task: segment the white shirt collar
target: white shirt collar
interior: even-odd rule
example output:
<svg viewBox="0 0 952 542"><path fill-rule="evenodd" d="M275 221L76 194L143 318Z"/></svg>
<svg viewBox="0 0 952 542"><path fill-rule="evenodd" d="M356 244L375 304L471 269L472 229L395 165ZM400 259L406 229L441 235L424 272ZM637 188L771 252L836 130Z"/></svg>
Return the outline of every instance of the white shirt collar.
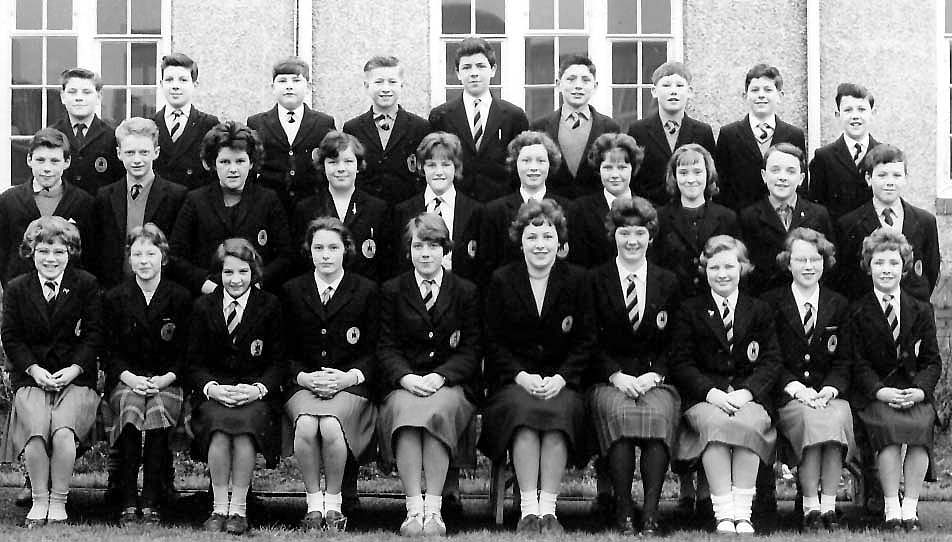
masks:
<svg viewBox="0 0 952 542"><path fill-rule="evenodd" d="M44 189L34 177L32 180L32 190L34 194L38 193ZM64 184L61 178L56 184L50 187L50 191L54 191Z"/></svg>
<svg viewBox="0 0 952 542"><path fill-rule="evenodd" d="M791 284L791 288L795 302L801 315L804 314L804 303L810 303L813 309L815 315L818 309L819 301L819 287L808 297L804 297L803 294L795 284Z"/></svg>
<svg viewBox="0 0 952 542"><path fill-rule="evenodd" d="M718 312L722 311L722 305L725 299L727 300L732 315L735 313L736 305L738 299L739 291L740 290L736 290L726 298L723 297L711 290L711 294Z"/></svg>
<svg viewBox="0 0 952 542"><path fill-rule="evenodd" d="M455 209L455 203L456 193L455 186L451 186L442 195L438 196L435 193L429 186L426 187L424 193L424 202L427 209L435 197L440 197L444 205Z"/></svg>
<svg viewBox="0 0 952 542"><path fill-rule="evenodd" d="M751 113L748 117L749 123L752 130L757 135L757 126L763 122L766 122L772 129L776 130L777 121L775 113L763 121L758 119L753 115Z"/></svg>
<svg viewBox="0 0 952 542"><path fill-rule="evenodd" d="M480 101L480 108L488 108L492 101L492 92L488 89L483 95L478 97ZM464 91L463 94L463 100L467 110L472 110L476 107L474 102L477 98Z"/></svg>
<svg viewBox="0 0 952 542"><path fill-rule="evenodd" d="M328 287L332 287L332 294L337 292L339 290L339 286L343 278L346 271L340 275L337 279L330 283L326 282L320 277L316 270L314 274L315 281L319 295L323 293Z"/></svg>
<svg viewBox="0 0 952 542"><path fill-rule="evenodd" d="M623 282L627 281L628 275L634 273L637 280L646 283L647 267L647 259L643 259L643 260L638 268L632 271L624 266L620 257L616 256L615 261L619 276Z"/></svg>
<svg viewBox="0 0 952 542"><path fill-rule="evenodd" d="M58 295L60 291L63 277L63 274L60 274L56 279L50 279L43 277L38 271L37 274L41 287L42 285L44 297L46 293L45 283L51 281L55 283L55 294Z"/></svg>
<svg viewBox="0 0 952 542"><path fill-rule="evenodd" d="M441 266L433 280L435 281L437 288L441 287L444 276L444 272ZM414 270L414 276L418 287L422 292L424 278L418 271Z"/></svg>
<svg viewBox="0 0 952 542"><path fill-rule="evenodd" d="M237 298L233 298L228 292L223 290L223 310L227 310L227 308L233 300L238 302L238 311L242 313L247 304L248 300L250 296L251 290L255 286L252 286L246 290L244 294L243 294Z"/></svg>
<svg viewBox="0 0 952 542"><path fill-rule="evenodd" d="M869 134L867 133L861 140L857 140L852 138L844 132L843 134L845 143L851 154L854 150L855 144L858 143L862 146L863 152L867 151L869 147Z"/></svg>
<svg viewBox="0 0 952 542"><path fill-rule="evenodd" d="M896 219L903 217L903 212L902 199L898 198L893 204L887 207L874 197L872 201L877 216L881 221L883 212L886 208L892 209Z"/></svg>
<svg viewBox="0 0 952 542"><path fill-rule="evenodd" d="M168 123L174 121L173 114L176 110L180 111L184 114L181 118L183 121L188 119L191 109L191 105L192 104L188 103L181 107L177 109L170 106L166 106L165 119Z"/></svg>
<svg viewBox="0 0 952 542"><path fill-rule="evenodd" d="M280 105L278 107L279 118L280 118L282 122L287 122L288 118L287 111L293 111L294 113L295 122L299 122L303 119L304 105L303 103L294 110L290 110Z"/></svg>
<svg viewBox="0 0 952 542"><path fill-rule="evenodd" d="M603 195L605 198L609 209L611 209L614 201L619 197L631 198L632 194L630 188L626 192L620 196L616 196L612 195L609 191L603 188Z"/></svg>
<svg viewBox="0 0 952 542"><path fill-rule="evenodd" d="M561 117L562 121L566 121L571 113L579 112L586 120L590 120L593 116L591 110L590 104L585 104L580 108L575 108L564 102L561 107Z"/></svg>
<svg viewBox="0 0 952 542"><path fill-rule="evenodd" d="M679 116L675 116L669 115L665 112L659 108L659 116L661 121L662 127L666 121L670 120L678 123L679 129L683 122L685 114L684 110L681 111Z"/></svg>
<svg viewBox="0 0 952 542"><path fill-rule="evenodd" d="M887 295L892 295L893 297L891 301L897 308L899 304L899 298L901 290L902 289L898 288L891 292L885 292L878 289L874 287L874 291L876 298L881 306L883 302L883 297Z"/></svg>
<svg viewBox="0 0 952 542"><path fill-rule="evenodd" d="M526 192L522 186L520 186L519 191L520 195L522 198L523 202L527 202L530 198L530 197L535 199L541 202L541 200L545 198L546 194L546 188L544 187L542 191L537 195L531 196Z"/></svg>

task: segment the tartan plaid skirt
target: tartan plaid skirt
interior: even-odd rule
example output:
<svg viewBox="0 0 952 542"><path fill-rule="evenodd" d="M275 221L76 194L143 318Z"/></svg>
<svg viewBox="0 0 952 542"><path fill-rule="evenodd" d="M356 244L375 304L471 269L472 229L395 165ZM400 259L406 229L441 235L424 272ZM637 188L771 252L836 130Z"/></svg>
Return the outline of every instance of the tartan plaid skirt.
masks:
<svg viewBox="0 0 952 542"><path fill-rule="evenodd" d="M91 444L100 398L94 390L85 386L69 385L59 392L49 392L33 386L23 386L16 391L3 444L3 461L10 462L17 461L27 442L34 437L43 438L49 452L52 444L51 437L58 429L67 428L73 432L78 445L78 455Z"/></svg>
<svg viewBox="0 0 952 542"><path fill-rule="evenodd" d="M593 388L589 398L590 407L601 454L605 456L613 444L622 438L643 439L661 439L670 451L674 449L680 417L680 397L675 389L668 385L656 386L637 399L631 399L612 385L599 384Z"/></svg>
<svg viewBox="0 0 952 542"><path fill-rule="evenodd" d="M773 462L777 437L777 433L766 410L758 403L752 401L745 404L735 415L730 415L711 403L699 402L685 411L681 425L675 457L678 462L693 462L699 458L710 443L719 443L729 446L749 449L759 456L762 462L769 464Z"/></svg>
<svg viewBox="0 0 952 542"><path fill-rule="evenodd" d="M155 429L173 428L178 425L182 411L183 399L183 389L177 386L170 386L161 390L155 396L145 396L135 393L131 388L120 382L115 388L110 397L109 404L112 415L111 424L108 425L109 431L109 444L113 445L124 427L129 423L142 432Z"/></svg>

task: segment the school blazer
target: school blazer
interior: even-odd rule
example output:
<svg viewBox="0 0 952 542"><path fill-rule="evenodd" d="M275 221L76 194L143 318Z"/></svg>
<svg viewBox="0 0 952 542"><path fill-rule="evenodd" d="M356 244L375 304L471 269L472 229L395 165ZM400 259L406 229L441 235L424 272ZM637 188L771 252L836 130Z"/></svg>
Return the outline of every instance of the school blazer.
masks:
<svg viewBox="0 0 952 542"><path fill-rule="evenodd" d="M597 379L604 383L615 373L620 371L632 376L638 376L653 371L664 377L669 373L667 356L671 341L672 318L680 303L679 285L674 274L649 262L647 267L645 307L637 330L633 329L630 323L625 301L625 295L616 263L610 261L590 271L588 279L591 290L594 324L597 334L592 363L597 369Z"/></svg>
<svg viewBox="0 0 952 542"><path fill-rule="evenodd" d="M422 170L422 164L417 164L415 154L417 147L422 139L431 131L429 122L421 117L407 111L400 105L392 124L390 136L385 149L382 146L372 109L346 122L343 126L343 131L354 136L363 144L365 151L364 159L366 166L364 170L358 173L357 184L358 188L373 196L384 200L390 205L395 205L422 191L425 187L419 174Z"/></svg>
<svg viewBox="0 0 952 542"><path fill-rule="evenodd" d="M193 300L185 288L163 276L148 306L141 290L134 278L130 277L121 284L108 291L104 297L105 332L106 344L103 361L107 389L112 390L120 381L121 374L127 370L138 376L161 376L171 371L176 374L175 385L181 386L185 376L185 354Z"/></svg>
<svg viewBox="0 0 952 542"><path fill-rule="evenodd" d="M381 372L379 383L382 396L401 387L399 382L402 377L409 374L425 375L434 372L444 377L448 386L462 386L468 398L474 402L480 398L479 371L482 354L482 331L477 288L472 282L445 271L436 302L430 313L426 309L413 271L384 282L380 292L380 335L376 350Z"/></svg>
<svg viewBox="0 0 952 542"><path fill-rule="evenodd" d="M569 235L569 246L568 261L586 268L593 268L613 258L616 253L616 249L614 239L610 238L605 223L606 217L610 211L603 190L580 197L572 202L568 213Z"/></svg>
<svg viewBox="0 0 952 542"><path fill-rule="evenodd" d="M773 390L781 365L780 353L775 328L773 310L767 304L741 292L734 311L733 328L734 334L733 349L729 349L719 307L708 291L684 302L676 318L671 341L670 374L682 397L682 406L685 410L698 403L706 400L707 393L714 387L727 392L729 388L749 390L755 400L769 412L774 408Z"/></svg>
<svg viewBox="0 0 952 542"><path fill-rule="evenodd" d="M754 269L748 277L749 293L757 296L769 290L790 283L789 270L780 267L775 258L783 249L785 240L789 232L784 228L779 216L772 206L768 199L764 198L741 211L740 218L742 236ZM825 235L831 242L835 242L834 229L827 210L821 205L809 201L800 195L792 211L790 230L800 227L810 228Z"/></svg>
<svg viewBox="0 0 952 542"><path fill-rule="evenodd" d="M233 208L225 208L221 187L217 182L188 193L176 220L170 242L172 255L171 269L177 280L197 295L206 279L220 283L220 276L212 276L209 271L213 256L220 243L229 238L242 237L249 241L259 253L264 263L262 281L265 288L276 290L282 284L291 263L290 235L286 216L276 194L270 190L251 183L246 183L240 202Z"/></svg>
<svg viewBox="0 0 952 542"><path fill-rule="evenodd" d="M477 256L480 261L481 284L488 283L489 279L494 271L505 264L523 259L520 243L511 241L509 237L509 228L512 222L516 218L519 208L525 203L519 191L510 194L495 200L486 205L480 227ZM557 202L566 214L569 212L569 200L557 195L551 194L547 191L544 199L551 199ZM573 247L569 245L569 255Z"/></svg>
<svg viewBox="0 0 952 542"><path fill-rule="evenodd" d="M645 155L640 168L632 179L631 185L633 192L649 200L656 206L666 205L672 198L666 187L666 179L667 165L672 153L659 113L654 113L647 117L633 122L627 133L635 139L640 146L644 147ZM675 145L675 149L689 143L699 144L714 155L716 151L716 144L711 126L684 114Z"/></svg>
<svg viewBox="0 0 952 542"><path fill-rule="evenodd" d="M602 185L599 172L592 167L588 160L588 151L595 140L604 133L615 133L620 132L620 126L615 120L596 111L594 107L589 106L591 114L591 129L576 175L573 175L563 160L558 170L551 174L547 182L547 186L553 193L571 200L584 195L601 191ZM530 130L546 132L558 146L562 110L560 108L531 123Z"/></svg>
<svg viewBox="0 0 952 542"><path fill-rule="evenodd" d="M761 301L773 308L777 337L781 353L781 365L775 391L779 405L794 399L784 391L785 386L795 380L818 391L827 385L837 389L841 398L845 398L850 384L851 365L848 358L844 355L845 329L848 305L846 298L824 286L820 287L818 306L814 308L815 320L814 332L809 343L806 338L800 312L789 284L770 291L761 297Z"/></svg>
<svg viewBox="0 0 952 542"><path fill-rule="evenodd" d="M699 257L708 239L716 235L728 235L740 238L740 229L736 214L730 209L709 200L704 204L702 212L696 220L690 217L684 210L679 199L675 198L658 210L659 226L657 237L648 253L649 258L660 266L674 273L682 289L682 297L689 298L707 290L706 281L699 269Z"/></svg>
<svg viewBox="0 0 952 542"><path fill-rule="evenodd" d="M95 234L88 244L84 243L84 250L91 250L95 256L90 263L103 288L110 288L122 282L127 260L126 240L127 202L127 181L123 179L99 190L95 199L93 212ZM144 223L152 222L162 230L167 236L172 234L175 221L187 195L187 188L179 184L170 182L156 175L149 192L144 215Z"/></svg>
<svg viewBox="0 0 952 542"><path fill-rule="evenodd" d="M834 221L872 199L872 193L863 175L853 160L853 150L847 148L844 136L842 134L838 139L816 150L809 166L809 185L808 196L812 201L826 206ZM880 144L870 135L867 152Z"/></svg>
<svg viewBox="0 0 952 542"><path fill-rule="evenodd" d="M282 313L281 306L276 296L253 286L233 341L229 336L225 322L223 304L223 291L221 287L197 299L194 304L188 338L188 346L186 355L187 371L187 381L194 392L203 397L202 390L207 383L213 381L223 385L229 385L261 383L268 389L268 400L279 396L286 377L286 362Z"/></svg>
<svg viewBox="0 0 952 542"><path fill-rule="evenodd" d="M490 285L485 292L486 303L485 316L487 334L485 368L490 393L512 383L520 371L544 376L561 375L570 389L579 390L586 379L595 345L595 331L585 269L558 260L551 269L540 316L530 285L527 265L523 260L504 266L493 273Z"/></svg>
<svg viewBox="0 0 952 542"><path fill-rule="evenodd" d="M31 258L21 258L19 251L26 230L32 221L41 217L32 189L32 180L9 188L0 195L0 281L5 286L15 277L26 272L36 272ZM88 268L92 257L84 251L93 237L93 198L86 192L64 181L62 197L53 213L74 223L79 231L84 254L75 263L80 266Z"/></svg>
<svg viewBox="0 0 952 542"><path fill-rule="evenodd" d="M282 286L282 300L286 317L285 341L287 346L288 366L286 393L287 400L303 388L296 383L299 372L312 372L324 367L331 367L345 372L357 368L364 374L365 381L358 385L347 388L348 392L369 398L377 367L375 348L378 339L379 321L379 306L378 289L375 283L354 273L346 272L327 305L323 305L313 272L300 275Z"/></svg>
<svg viewBox="0 0 952 542"><path fill-rule="evenodd" d="M529 129L529 122L524 111L517 106L493 95L480 146L476 148L462 97L445 103L430 111L428 120L433 131L443 131L455 134L460 138L462 145L463 178L456 184L457 190L483 203L512 192L517 185L512 174L506 169L507 145L520 133Z"/></svg>
<svg viewBox="0 0 952 542"><path fill-rule="evenodd" d="M864 295L850 306L846 326L847 340L845 353L853 366L853 384L850 400L855 409L861 409L876 400L875 394L881 387L920 388L925 392L927 402L934 403L934 390L942 370L942 366L937 343L934 313L931 304L917 299L903 290L899 293L900 315L900 329L898 341L894 341L879 300L872 291Z"/></svg>
<svg viewBox="0 0 952 542"><path fill-rule="evenodd" d="M862 241L881 225L873 205L870 201L840 218L836 223L837 257L835 288L852 301L873 289L870 276L860 268ZM937 283L941 261L939 251L937 225L935 216L902 200L904 220L902 232L913 249L913 266L901 281L903 290L918 299L928 302Z"/></svg>
<svg viewBox="0 0 952 542"><path fill-rule="evenodd" d="M458 192L456 193L453 223L453 242L454 246L451 256L453 274L477 283L480 279L477 265L479 229L484 205ZM413 218L426 211L426 203L423 195L419 194L397 205L393 211L392 240L394 262L391 273L401 273L413 268L408 256L409 250L404 240L404 231L408 222Z"/></svg>
<svg viewBox="0 0 952 542"><path fill-rule="evenodd" d="M68 116L60 120L51 127L61 131L68 137L71 151L71 162L69 168L63 173L63 180L85 190L93 198L96 194L98 189L125 177L125 169L118 157L114 126L95 115L84 136L85 145L79 146Z"/></svg>
<svg viewBox="0 0 952 542"><path fill-rule="evenodd" d="M339 217L332 198L326 189L321 189L319 193L300 202L296 207L292 218L293 242L295 247L303 246L305 234L310 221L321 216L328 216L340 219L350 231L354 239L355 247L355 256L345 260L344 268L348 271L356 273L375 281L379 281L389 275L389 267L392 262L389 250L390 237L387 230L390 225L390 214L386 202L357 189L353 194L344 217ZM299 259L297 267L300 271L312 268L309 247L304 250L306 262Z"/></svg>
<svg viewBox="0 0 952 542"><path fill-rule="evenodd" d="M323 184L313 163L316 150L327 133L336 129L334 118L329 115L312 109L305 103L299 129L294 141L289 143L278 116L279 106L275 105L272 109L249 117L246 124L257 132L264 146L264 158L261 162L257 181L262 186L275 192L283 206L286 214L290 215L296 203L315 193L317 186Z"/></svg>
<svg viewBox="0 0 952 542"><path fill-rule="evenodd" d="M715 156L720 185L719 202L738 212L762 198L767 192L761 174L763 163L763 156L748 120L749 115L745 115L742 119L722 127L718 137ZM771 146L782 142L791 143L806 152L805 136L802 129L782 121L778 116Z"/></svg>
<svg viewBox="0 0 952 542"><path fill-rule="evenodd" d="M156 175L183 186L191 190L217 181L213 168L209 170L204 167L200 154L202 141L207 132L219 124L219 119L214 115L200 111L193 105L177 140L173 141L169 134L169 128L165 121L165 107L158 111L153 118L159 129L158 138L160 153L153 163Z"/></svg>
<svg viewBox="0 0 952 542"><path fill-rule="evenodd" d="M13 390L26 386L35 386L35 380L24 372L34 363L52 373L76 363L82 370L72 384L95 389L97 380L97 359L103 344L102 303L98 284L93 274L68 266L63 276L58 296L51 309L47 304L41 284L35 272L22 275L9 282L3 297L3 319L0 335L7 358L13 369L10 373Z"/></svg>

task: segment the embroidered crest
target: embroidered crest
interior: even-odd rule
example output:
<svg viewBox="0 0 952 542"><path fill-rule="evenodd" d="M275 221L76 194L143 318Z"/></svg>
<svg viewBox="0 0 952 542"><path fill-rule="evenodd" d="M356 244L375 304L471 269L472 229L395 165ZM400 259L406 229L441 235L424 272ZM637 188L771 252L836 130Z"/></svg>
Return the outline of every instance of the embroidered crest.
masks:
<svg viewBox="0 0 952 542"><path fill-rule="evenodd" d="M373 259L376 253L376 245L374 239L368 239L363 242L361 247L361 251L364 257L368 259Z"/></svg>
<svg viewBox="0 0 952 542"><path fill-rule="evenodd" d="M915 261L914 266L914 272L915 272L917 276L921 277L923 274L923 263L921 259Z"/></svg>
<svg viewBox="0 0 952 542"><path fill-rule="evenodd" d="M348 329L346 333L346 339L349 344L353 345L357 344L360 338L360 332L359 328L355 326Z"/></svg>
<svg viewBox="0 0 952 542"><path fill-rule="evenodd" d="M406 161L409 172L416 173L417 171L417 160L415 154L412 154L407 157Z"/></svg>
<svg viewBox="0 0 952 542"><path fill-rule="evenodd" d="M259 339L255 339L250 346L250 352L253 357L258 357L262 355L263 349L264 343L263 345L263 340Z"/></svg>
<svg viewBox="0 0 952 542"><path fill-rule="evenodd" d="M99 157L94 161L94 166L95 170L99 173L103 173L107 171L108 165L107 159L103 157Z"/></svg>
<svg viewBox="0 0 952 542"><path fill-rule="evenodd" d="M80 337L82 332L82 319L78 319L76 323L75 330L74 328L74 333L76 337Z"/></svg>
<svg viewBox="0 0 952 542"><path fill-rule="evenodd" d="M830 354L833 354L836 350L838 343L838 339L836 335L832 334L829 338L827 344L827 349Z"/></svg>
<svg viewBox="0 0 952 542"><path fill-rule="evenodd" d="M571 330L574 322L573 317L570 315L564 318L561 324L561 326L563 333L569 333Z"/></svg>
<svg viewBox="0 0 952 542"><path fill-rule="evenodd" d="M167 342L172 341L176 327L173 322L166 322L162 327L160 331L160 335L162 339Z"/></svg>
<svg viewBox="0 0 952 542"><path fill-rule="evenodd" d="M451 335L449 339L449 343L450 347L455 349L458 346L461 334L461 331L457 329Z"/></svg>
<svg viewBox="0 0 952 542"><path fill-rule="evenodd" d="M470 258L475 258L477 253L477 244L476 240L470 240L467 246L467 252Z"/></svg>
<svg viewBox="0 0 952 542"><path fill-rule="evenodd" d="M918 358L920 350L921 343L922 341L918 339L914 345L914 356Z"/></svg>
<svg viewBox="0 0 952 542"><path fill-rule="evenodd" d="M566 242L560 246L557 252L557 257L560 259L564 259L568 257L569 251L569 246L568 242Z"/></svg>
<svg viewBox="0 0 952 542"><path fill-rule="evenodd" d="M193 170L192 168L188 168L186 171L186 175L192 176L191 175L193 174Z"/></svg>
<svg viewBox="0 0 952 542"><path fill-rule="evenodd" d="M666 310L662 310L658 312L656 319L657 328L660 330L664 330L666 328L668 321L668 315Z"/></svg>
<svg viewBox="0 0 952 542"><path fill-rule="evenodd" d="M263 229L258 232L257 239L259 245L263 247L267 245L268 239L267 230Z"/></svg>
<svg viewBox="0 0 952 542"><path fill-rule="evenodd" d="M748 346L747 354L749 361L754 362L758 359L759 353L759 345L757 341L751 341Z"/></svg>

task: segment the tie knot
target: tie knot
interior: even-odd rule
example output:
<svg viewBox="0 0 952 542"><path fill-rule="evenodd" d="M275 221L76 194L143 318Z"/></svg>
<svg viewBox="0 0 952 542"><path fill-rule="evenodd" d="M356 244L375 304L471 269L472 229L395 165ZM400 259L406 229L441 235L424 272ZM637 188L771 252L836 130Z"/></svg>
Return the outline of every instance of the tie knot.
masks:
<svg viewBox="0 0 952 542"><path fill-rule="evenodd" d="M630 284L634 284L635 283L637 278L637 274L633 273L632 273L627 276L627 280Z"/></svg>
<svg viewBox="0 0 952 542"><path fill-rule="evenodd" d="M436 283L437 282L433 279L424 279L424 284L431 287L435 285Z"/></svg>
<svg viewBox="0 0 952 542"><path fill-rule="evenodd" d="M75 131L84 131L86 127L86 125L82 123L77 123L73 125Z"/></svg>
<svg viewBox="0 0 952 542"><path fill-rule="evenodd" d="M47 288L52 291L55 291L56 287L56 283L53 281L46 281L44 284L46 288Z"/></svg>
<svg viewBox="0 0 952 542"><path fill-rule="evenodd" d="M294 119L295 112L293 111L289 111L287 112L288 118L288 122L293 122L295 121L295 117Z"/></svg>
<svg viewBox="0 0 952 542"><path fill-rule="evenodd" d="M894 298L894 296L890 294L885 294L887 295L883 295L883 302L887 304L891 303Z"/></svg>
<svg viewBox="0 0 952 542"><path fill-rule="evenodd" d="M180 110L177 109L172 112L173 119L177 119L184 115L184 113Z"/></svg>
<svg viewBox="0 0 952 542"><path fill-rule="evenodd" d="M474 107L479 107L479 106L481 103L481 99L477 98L473 100Z"/></svg>
<svg viewBox="0 0 952 542"><path fill-rule="evenodd" d="M239 303L237 300L233 300L229 305L230 310L232 310L233 311L238 309Z"/></svg>
<svg viewBox="0 0 952 542"><path fill-rule="evenodd" d="M890 208L885 208L882 213L885 218L890 218L894 215L894 211Z"/></svg>
<svg viewBox="0 0 952 542"><path fill-rule="evenodd" d="M811 311L813 310L813 306L812 303L808 302L806 302L805 301L804 306L807 311Z"/></svg>
<svg viewBox="0 0 952 542"><path fill-rule="evenodd" d="M671 120L667 120L664 124L665 129L668 133L673 135L677 131L679 127L679 122Z"/></svg>
<svg viewBox="0 0 952 542"><path fill-rule="evenodd" d="M854 144L854 148L857 153L861 153L863 148L861 143L858 142Z"/></svg>

